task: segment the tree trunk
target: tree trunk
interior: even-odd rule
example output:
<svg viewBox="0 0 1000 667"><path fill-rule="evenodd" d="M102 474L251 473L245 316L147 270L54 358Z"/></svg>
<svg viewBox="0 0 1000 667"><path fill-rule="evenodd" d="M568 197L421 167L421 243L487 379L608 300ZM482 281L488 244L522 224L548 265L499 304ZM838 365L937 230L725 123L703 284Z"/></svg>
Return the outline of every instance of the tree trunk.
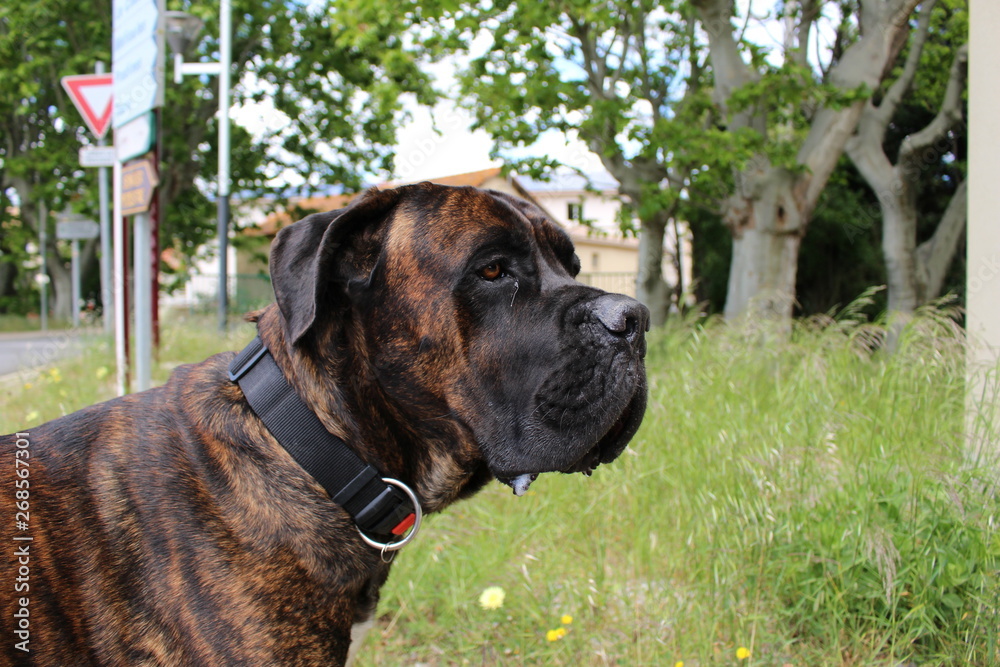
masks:
<svg viewBox="0 0 1000 667"><path fill-rule="evenodd" d="M903 139L895 166L890 162L883 145L887 129L896 111L912 85L930 25L931 2L921 13L918 28L902 73L885 94L877 107L872 100L866 104L855 135L846 144L847 154L878 197L882 216L882 248L887 270L890 331L889 348L893 348L902 326L919 306L938 296L947 270L953 259L966 222L966 181L959 184L931 239L917 247L917 193L920 175L927 167L927 158L939 159L943 150L940 144L954 125L961 121L962 97L966 82L967 45L958 49L952 64L949 79L939 112L927 126Z"/></svg>
<svg viewBox="0 0 1000 667"><path fill-rule="evenodd" d="M53 315L55 319L67 322L72 319L72 280L70 268L65 267L55 251L51 247L46 257L46 264L51 281L50 285L53 298L52 304Z"/></svg>
<svg viewBox="0 0 1000 667"><path fill-rule="evenodd" d="M0 297L14 296L14 282L17 277L17 266L12 263L0 263Z"/></svg>
<svg viewBox="0 0 1000 667"><path fill-rule="evenodd" d="M925 298L929 300L939 297L946 274L956 254L966 227L967 219L967 179L959 185L950 202L932 238L920 245L916 252L918 262L925 286Z"/></svg>
<svg viewBox="0 0 1000 667"><path fill-rule="evenodd" d="M667 225L674 211L659 210L651 214L640 215L638 275L636 282L636 298L650 309L652 327L662 325L666 320L670 308L672 291L670 286L664 281L662 268L664 243ZM653 184L659 183L667 177L659 163L643 159L627 160L619 153L606 150L607 143L598 137L591 137L589 144L592 151L601 156L602 163L619 185L619 192L627 198L636 211L642 211L645 192Z"/></svg>
<svg viewBox="0 0 1000 667"><path fill-rule="evenodd" d="M803 168L798 176L758 158L737 175L736 191L725 207L725 216L735 238L725 313L727 318L764 313L790 318L794 301L797 255L809 218L861 115L863 104L833 105L814 110L808 132L797 153L797 161ZM859 0L860 36L828 71L825 83L847 93L863 86L876 90L889 66L894 62L910 28L909 17L921 0ZM734 7L732 0L693 0L708 38L714 77L714 100L727 115L729 131L749 128L764 136L767 132L767 108L728 109L730 98L740 89L760 76L741 56L738 37L732 22ZM818 15L812 4L799 18L800 49L806 48L811 23Z"/></svg>
<svg viewBox="0 0 1000 667"><path fill-rule="evenodd" d="M649 219L642 221L639 237L639 270L636 285L637 299L649 308L652 326L660 326L666 321L671 301L671 287L664 281L662 272L663 250L667 220L667 215L661 212Z"/></svg>
<svg viewBox="0 0 1000 667"><path fill-rule="evenodd" d="M780 168L768 167L752 176L744 176L740 193L730 198L724 219L733 234L733 249L725 309L726 319L733 319L741 315L753 317L790 318L793 311L798 255L805 228L806 215L796 197L796 177L791 173Z"/></svg>
<svg viewBox="0 0 1000 667"><path fill-rule="evenodd" d="M912 314L923 301L924 287L919 282L916 255L916 211L898 198L887 195L882 202L881 207L883 216L882 237L882 249L886 265L888 288L888 310L890 314L899 314L905 318Z"/></svg>

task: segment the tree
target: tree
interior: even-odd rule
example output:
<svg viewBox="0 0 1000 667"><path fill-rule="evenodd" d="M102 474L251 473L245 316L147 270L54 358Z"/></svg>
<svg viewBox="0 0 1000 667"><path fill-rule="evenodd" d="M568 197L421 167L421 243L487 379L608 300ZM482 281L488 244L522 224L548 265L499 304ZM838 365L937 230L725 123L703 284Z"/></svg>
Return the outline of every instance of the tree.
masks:
<svg viewBox="0 0 1000 667"><path fill-rule="evenodd" d="M938 0L931 0L922 5L919 23L900 73L882 95L874 97L866 103L856 132L847 143L848 155L877 196L882 216L882 246L888 277L888 308L891 315L911 315L917 307L938 296L963 234L966 220L966 181L959 168L947 176L953 194L929 238L918 244L918 225L921 176L944 156L956 154L954 132L963 122L963 96L966 82L967 46L965 41L967 13L963 2L946 2L941 11L934 11ZM954 53L944 86L927 86L940 94L938 111L922 128L906 135L899 143L894 164L890 156L887 137L891 125L908 104L907 98L912 92L932 26L938 36L945 32L941 23L958 15L963 24L955 31L960 42L945 45L945 49ZM941 72L941 53L925 55L936 60L936 70ZM931 26L934 18L940 25ZM947 41L955 37L945 34Z"/></svg>
<svg viewBox="0 0 1000 667"><path fill-rule="evenodd" d="M65 74L92 71L94 59L83 54L92 54L91 39L111 38L99 17L110 12L110 2L94 2L93 11L81 13L70 8L70 3L41 1L36 3L13 3L0 8L0 67L5 85L0 88L0 186L9 202L11 191L18 206L18 221L37 238L39 201L49 201L49 210L58 211L80 191L83 172L76 166L75 151L80 146L62 111L71 105L61 89L57 75L62 70ZM56 296L57 313L69 317L70 275L56 250L54 235L50 234L50 242L45 250ZM89 264L94 252L94 243L87 243L83 250L84 263ZM7 252L5 265L23 259L21 253ZM11 216L12 208L6 205L0 213L6 226L14 227L5 219Z"/></svg>
<svg viewBox="0 0 1000 667"><path fill-rule="evenodd" d="M628 206L625 227L631 227L631 214L640 218L640 260L637 294L651 309L653 323L663 322L670 306L671 288L662 277L663 244L669 220L681 204L681 193L693 169L704 164L706 155L723 150L727 137L705 130L704 61L690 8L684 0L639 0L627 3L598 0L590 2L521 3L509 0L462 4L436 0L413 0L406 5L337 0L336 9L353 17L361 29L378 26L385 32L410 35L401 52L435 58L448 53L473 54L459 77L459 96L475 117L474 129L486 129L495 140L494 157L502 155L508 167L541 179L571 161L554 156L525 156L522 150L532 146L543 133L554 131L583 141L618 182ZM668 147L684 145L684 153Z"/></svg>
<svg viewBox="0 0 1000 667"><path fill-rule="evenodd" d="M232 191L245 198L283 189L295 175L306 189L335 183L357 188L368 174L386 171L391 160L402 91L427 96L427 79L413 60L380 58L378 42L358 42L326 14L326 7L281 0L235 0L233 10L234 106L270 98L283 122L255 137L237 125L232 132ZM31 3L9 3L0 8L0 68L5 86L0 87L0 191L18 205L16 214L5 207L0 216L12 217L36 239L40 224L39 205L44 202L51 212L70 207L96 215L95 179L77 166L77 149L90 140L59 83L63 75L92 72L97 59L110 64L110 1L39 0ZM217 156L217 83L188 78L180 86L166 83L160 165L165 214L161 229L162 243L188 255L214 234L215 206L211 203ZM206 20L205 37L194 57L217 58L218 5L210 2L184 2L180 7ZM68 316L69 273L50 233L48 264L54 283L58 314Z"/></svg>
<svg viewBox="0 0 1000 667"><path fill-rule="evenodd" d="M733 28L736 9L732 0L639 0L625 4L600 0L546 3L486 2L458 5L434 0L412 4L413 10L401 13L424 30L435 25L439 39L433 45L475 52L461 80L461 91L481 127L494 137L496 154L535 176L555 166L559 159L515 157L548 131L582 139L614 177L641 222L640 296L652 309L655 321L663 321L669 292L659 273L663 234L667 221L687 205L720 207L733 238L726 307L731 318L753 308L783 316L791 315L799 248L816 204L856 125L868 95L877 88L902 47L910 30L909 19L920 0L785 0L769 18L788 29L784 45L770 53ZM822 62L810 60L807 46L827 6L840 13L835 40Z"/></svg>
<svg viewBox="0 0 1000 667"><path fill-rule="evenodd" d="M681 204L680 194L693 169L705 163L706 155L719 149L721 137L704 130L704 98L699 95L706 74L693 24L683 2L649 0L627 3L599 1L580 3L491 3L473 8L467 15L451 14L459 30L482 25L493 44L473 60L461 78L462 90L479 126L489 132L496 142L495 154L532 145L542 133L554 130L583 141L617 181L631 212L640 218L639 274L636 294L650 308L654 325L665 321L672 294L662 275L663 246L668 224ZM511 160L513 167L539 177L561 163L554 157ZM466 37L483 36L477 31Z"/></svg>
<svg viewBox="0 0 1000 667"><path fill-rule="evenodd" d="M800 244L820 196L860 118L868 93L877 89L886 71L892 66L910 31L910 18L920 0L846 0L840 3L841 17L828 66L817 70L808 61L809 39L822 12L823 0L785 0L778 14L789 28L780 67L765 67L737 35L731 22L735 12L731 0L693 0L708 37L714 78L714 98L728 120L727 128L734 133L749 130L767 141L748 163L735 165L735 189L724 204L724 217L733 234L733 254L725 312L730 318L745 313L791 316ZM742 57L741 48L750 51L749 62Z"/></svg>

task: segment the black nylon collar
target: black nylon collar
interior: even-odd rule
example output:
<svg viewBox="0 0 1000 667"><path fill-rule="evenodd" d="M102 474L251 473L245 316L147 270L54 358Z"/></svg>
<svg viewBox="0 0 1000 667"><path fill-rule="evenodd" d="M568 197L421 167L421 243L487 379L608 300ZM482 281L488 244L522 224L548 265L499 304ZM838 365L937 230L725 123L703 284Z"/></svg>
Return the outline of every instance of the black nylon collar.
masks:
<svg viewBox="0 0 1000 667"><path fill-rule="evenodd" d="M399 539L419 517L411 499L397 487L397 483L387 484L375 468L365 463L338 437L328 432L316 416L297 395L258 336L229 365L229 380L238 383L251 407L273 436L311 476L325 488L332 500L350 514L363 534L388 542Z"/></svg>

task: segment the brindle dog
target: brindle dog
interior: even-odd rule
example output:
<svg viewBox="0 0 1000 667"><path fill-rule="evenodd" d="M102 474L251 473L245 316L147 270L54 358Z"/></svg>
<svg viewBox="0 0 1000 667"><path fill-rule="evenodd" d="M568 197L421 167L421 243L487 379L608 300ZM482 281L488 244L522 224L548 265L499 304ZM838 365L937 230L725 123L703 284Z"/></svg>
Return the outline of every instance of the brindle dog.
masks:
<svg viewBox="0 0 1000 667"><path fill-rule="evenodd" d="M644 360L648 312L639 302L583 285L574 279L581 266L568 236L536 207L503 193L425 184L370 191L347 209L309 216L278 234L269 263L277 303L250 316L284 377L324 426L382 474L403 481L416 492L424 512L437 512L496 478L522 493L539 472L587 472L618 457L640 424L647 400ZM370 624L389 567L378 550L364 543L352 519L270 434L227 373L233 352L176 369L165 386L110 401L1 439L3 579L0 583L6 662L43 665L342 665L348 661L353 631Z"/></svg>

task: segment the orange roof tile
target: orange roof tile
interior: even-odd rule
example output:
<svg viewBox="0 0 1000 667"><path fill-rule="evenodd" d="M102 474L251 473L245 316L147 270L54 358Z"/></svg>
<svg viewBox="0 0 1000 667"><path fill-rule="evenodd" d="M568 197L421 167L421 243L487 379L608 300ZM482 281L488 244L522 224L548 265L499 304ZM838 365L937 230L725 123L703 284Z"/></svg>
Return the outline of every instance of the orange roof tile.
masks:
<svg viewBox="0 0 1000 667"><path fill-rule="evenodd" d="M488 169L437 178L427 178L408 182L420 182L427 181L441 185L456 186L465 186L482 187L484 183L493 178L501 176L501 168L497 167ZM392 184L394 186L405 184L402 182L397 182Z"/></svg>
<svg viewBox="0 0 1000 667"><path fill-rule="evenodd" d="M243 233L252 237L274 237L280 229L293 223L311 213L331 211L347 206L359 193L353 193L307 198L291 202L282 210L271 213L259 226L247 228Z"/></svg>

